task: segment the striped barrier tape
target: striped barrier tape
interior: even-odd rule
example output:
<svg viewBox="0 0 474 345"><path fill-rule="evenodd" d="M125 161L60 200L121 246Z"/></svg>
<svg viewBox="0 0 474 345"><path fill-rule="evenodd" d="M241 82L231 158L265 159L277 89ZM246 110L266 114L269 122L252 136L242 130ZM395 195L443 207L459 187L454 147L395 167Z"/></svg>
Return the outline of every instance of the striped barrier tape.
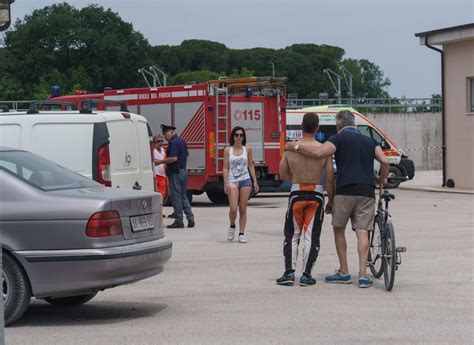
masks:
<svg viewBox="0 0 474 345"><path fill-rule="evenodd" d="M406 152L413 151L423 150L430 149L441 149L441 147L437 146L428 146L424 147L419 147L403 149L401 150Z"/></svg>

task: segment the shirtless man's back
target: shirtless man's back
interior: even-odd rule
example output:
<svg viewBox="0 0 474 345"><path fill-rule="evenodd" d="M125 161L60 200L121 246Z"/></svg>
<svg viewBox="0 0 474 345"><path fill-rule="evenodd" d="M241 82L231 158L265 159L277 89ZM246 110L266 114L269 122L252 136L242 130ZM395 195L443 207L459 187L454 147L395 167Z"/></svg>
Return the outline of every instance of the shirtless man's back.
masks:
<svg viewBox="0 0 474 345"><path fill-rule="evenodd" d="M288 208L286 215L284 232L285 238L283 249L285 260L285 272L281 278L277 279L277 285L293 285L295 280L295 273L299 242L301 234L304 233L303 263L303 273L300 279L300 285L304 286L316 284L315 279L311 277L311 272L319 252L321 230L324 213L324 191L321 181L322 171L326 171L326 187L330 201L333 196L334 184L334 177L331 158L318 159L306 157L295 152L286 151L280 163L280 179L291 180L292 184ZM322 145L313 138L319 127L319 117L313 113L308 113L304 115L302 124L303 138L300 142L306 145L317 146Z"/></svg>

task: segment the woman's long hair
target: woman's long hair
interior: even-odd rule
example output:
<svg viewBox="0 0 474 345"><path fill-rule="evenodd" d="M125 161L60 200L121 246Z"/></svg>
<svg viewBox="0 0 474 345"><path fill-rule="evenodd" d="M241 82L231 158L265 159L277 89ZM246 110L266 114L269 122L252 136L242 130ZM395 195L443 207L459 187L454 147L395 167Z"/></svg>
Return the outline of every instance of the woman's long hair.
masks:
<svg viewBox="0 0 474 345"><path fill-rule="evenodd" d="M246 133L244 129L240 126L237 126L232 129L230 137L230 145L233 146L234 146L235 141L234 140L234 136L237 131L240 130L243 132L243 136L242 145L245 146L246 144Z"/></svg>

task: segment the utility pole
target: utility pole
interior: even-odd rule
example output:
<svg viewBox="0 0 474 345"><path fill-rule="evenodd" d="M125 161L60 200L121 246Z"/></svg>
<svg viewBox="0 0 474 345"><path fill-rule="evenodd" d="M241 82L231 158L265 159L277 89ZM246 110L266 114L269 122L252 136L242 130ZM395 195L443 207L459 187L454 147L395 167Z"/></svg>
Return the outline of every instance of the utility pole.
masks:
<svg viewBox="0 0 474 345"><path fill-rule="evenodd" d="M273 62L272 61L268 62L272 65L272 77L275 78L275 67Z"/></svg>
<svg viewBox="0 0 474 345"><path fill-rule="evenodd" d="M336 91L339 105L341 102L341 76L335 72L328 68L327 68L323 70L323 73L326 73L329 78L331 82L331 83ZM336 86L331 75L333 75L337 77L337 88Z"/></svg>

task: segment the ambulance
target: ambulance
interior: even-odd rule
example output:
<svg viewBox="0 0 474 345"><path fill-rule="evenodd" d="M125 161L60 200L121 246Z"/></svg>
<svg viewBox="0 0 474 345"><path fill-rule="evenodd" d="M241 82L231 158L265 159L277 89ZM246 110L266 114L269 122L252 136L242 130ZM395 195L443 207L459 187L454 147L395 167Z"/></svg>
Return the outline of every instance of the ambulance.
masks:
<svg viewBox="0 0 474 345"><path fill-rule="evenodd" d="M415 172L414 163L406 155L403 151L399 149L393 141L373 122L359 112L352 108L339 105L327 105L323 106L319 106L287 110L286 135L286 140L291 141L300 140L302 136L301 124L304 113L313 112L319 115L320 127L316 135L316 140L323 143L331 136L336 134L336 114L342 110L349 110L355 117L356 126L359 133L370 137L376 140L381 146L390 163L389 172L389 176L403 177L408 176L409 179L413 179ZM400 180L388 185L392 188L398 187ZM374 170L378 170L377 163Z"/></svg>

